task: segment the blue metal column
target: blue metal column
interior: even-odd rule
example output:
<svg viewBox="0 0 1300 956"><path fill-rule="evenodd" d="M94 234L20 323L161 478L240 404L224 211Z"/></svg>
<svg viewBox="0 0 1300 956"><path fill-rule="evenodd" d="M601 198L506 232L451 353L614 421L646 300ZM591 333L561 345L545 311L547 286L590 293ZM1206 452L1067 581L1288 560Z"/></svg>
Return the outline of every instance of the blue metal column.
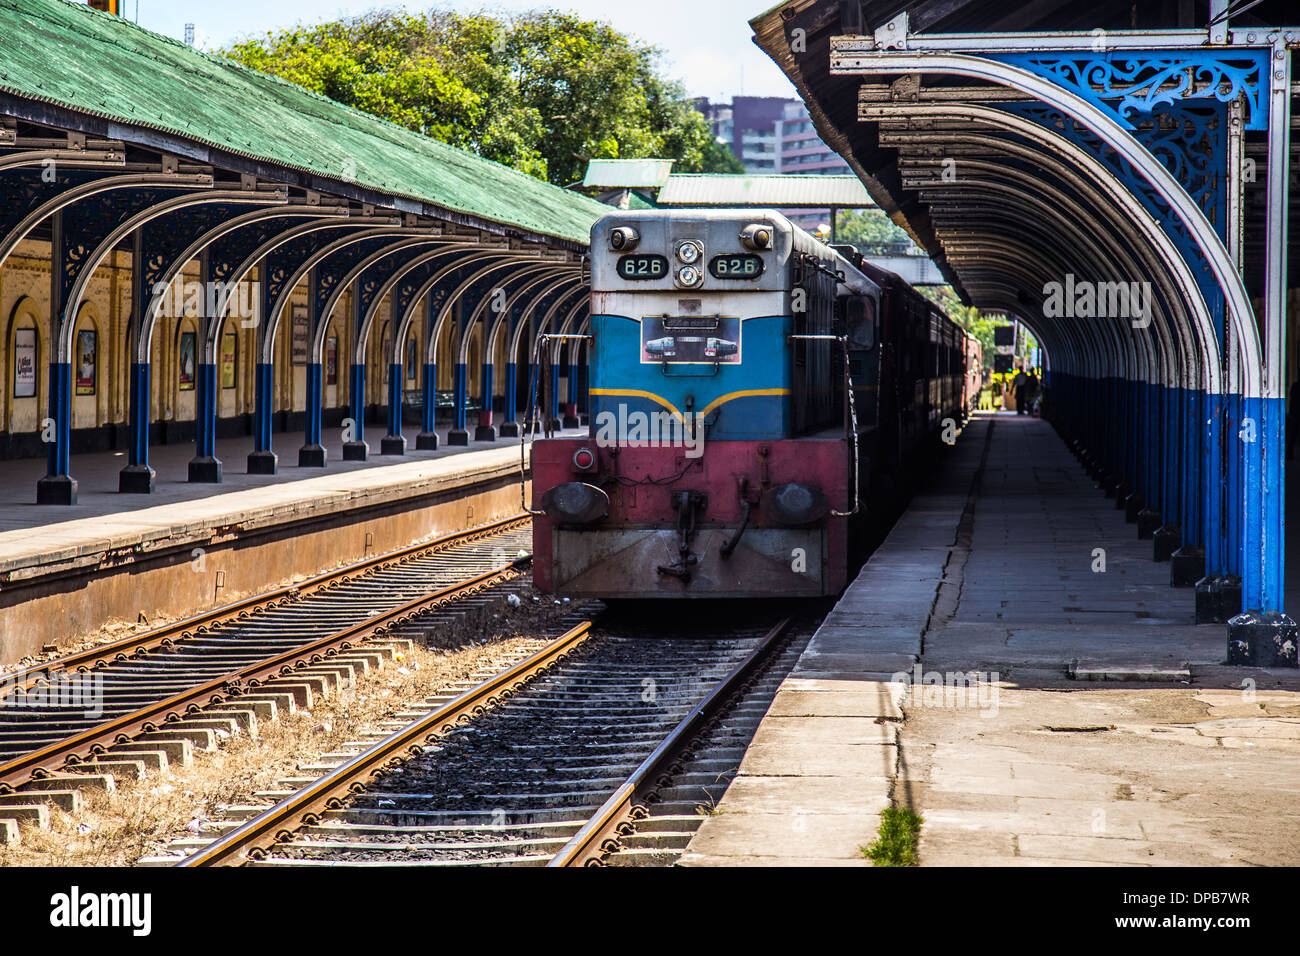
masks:
<svg viewBox="0 0 1300 956"><path fill-rule="evenodd" d="M1203 473L1204 457L1203 449L1205 394L1199 389L1182 389L1183 465L1182 469L1181 500L1182 544L1173 554L1171 560L1171 585L1177 587L1192 587L1204 576L1205 560L1203 529L1203 501L1206 491L1202 480L1209 477Z"/></svg>
<svg viewBox="0 0 1300 956"><path fill-rule="evenodd" d="M494 367L491 361L484 361L481 366L482 386L481 392L482 398L478 421L474 436L475 441L494 441L497 437L497 431L493 424L494 400Z"/></svg>
<svg viewBox="0 0 1300 956"><path fill-rule="evenodd" d="M550 402L547 410L548 418L552 428L559 428L561 424L559 414L559 389L560 369L558 361L552 361L550 368Z"/></svg>
<svg viewBox="0 0 1300 956"><path fill-rule="evenodd" d="M69 475L72 387L71 363L57 361L60 336L65 324L75 319L65 315L65 291L64 272L65 254L61 211L51 215L51 311L50 338L52 353L49 368L49 426L42 422L42 439L47 445L47 474L37 482L37 504L76 504L78 483Z"/></svg>
<svg viewBox="0 0 1300 956"><path fill-rule="evenodd" d="M306 365L306 409L304 435L304 444L299 450L299 467L324 467L327 460L327 453L321 442L322 408L322 368L320 362L312 361Z"/></svg>
<svg viewBox="0 0 1300 956"><path fill-rule="evenodd" d="M352 362L349 371L349 418L351 422L350 435L345 423L344 440L342 450L344 460L365 461L368 457L368 445L364 439L365 393L366 387L366 366L362 363Z"/></svg>
<svg viewBox="0 0 1300 956"><path fill-rule="evenodd" d="M436 450L438 446L438 436L436 432L436 365L427 361L423 366L422 397L422 431L417 435L416 446L417 450Z"/></svg>
<svg viewBox="0 0 1300 956"><path fill-rule="evenodd" d="M517 437L520 432L517 416L517 405L518 371L517 364L513 361L506 363L503 402L503 421L500 427L500 436L505 437Z"/></svg>
<svg viewBox="0 0 1300 956"><path fill-rule="evenodd" d="M249 454L247 464L247 473L252 474L276 474L278 469L278 457L272 450L271 432L272 428L274 367L271 363L260 362L256 365L254 386L255 392L254 421L253 425L254 439L254 451Z"/></svg>
<svg viewBox="0 0 1300 956"><path fill-rule="evenodd" d="M389 366L387 421L389 430L381 442L381 453L387 455L404 455L406 450L406 441L402 434L403 376L403 365L399 362L392 362Z"/></svg>
<svg viewBox="0 0 1300 956"><path fill-rule="evenodd" d="M1173 385L1162 385L1161 390L1161 425L1160 430L1162 482L1161 502L1162 524L1153 534L1153 559L1159 561L1169 560L1179 545L1183 530L1180 526L1182 501L1180 483L1183 478L1182 432L1183 390Z"/></svg>
<svg viewBox="0 0 1300 956"><path fill-rule="evenodd" d="M215 456L216 392L217 370L215 364L201 360L196 367L195 386L195 457L190 460L188 470L188 481L198 483L219 483L221 479L221 463Z"/></svg>
<svg viewBox="0 0 1300 956"><path fill-rule="evenodd" d="M1297 652L1300 628L1285 612L1285 438L1287 359L1288 240L1292 55L1284 38L1272 33L1272 58L1269 83L1265 272L1262 395L1246 395L1246 415L1257 423L1257 439L1247 453L1244 476L1246 501L1242 584L1243 612L1228 622L1228 662L1267 667L1300 667Z"/></svg>
<svg viewBox="0 0 1300 956"><path fill-rule="evenodd" d="M466 427L467 413L467 368L465 363L458 361L454 367L453 394L453 429L448 433L448 445L459 446L469 445L469 435Z"/></svg>
<svg viewBox="0 0 1300 956"><path fill-rule="evenodd" d="M566 347L569 354L569 361L567 365L566 400L566 405L562 422L564 428L577 428L580 423L578 416L578 364L576 360L576 353L577 349L576 340L571 340Z"/></svg>
<svg viewBox="0 0 1300 956"><path fill-rule="evenodd" d="M51 362L49 366L49 417L52 423L52 432L47 439L47 475L38 481L37 504L77 504L77 482L69 475L69 458L71 423L72 380L70 363ZM44 428L42 434L45 438L48 433Z"/></svg>
<svg viewBox="0 0 1300 956"><path fill-rule="evenodd" d="M129 464L119 472L119 492L149 494L155 490L155 472L149 463L149 435L151 366L147 363L132 362L130 369L128 415L130 434Z"/></svg>

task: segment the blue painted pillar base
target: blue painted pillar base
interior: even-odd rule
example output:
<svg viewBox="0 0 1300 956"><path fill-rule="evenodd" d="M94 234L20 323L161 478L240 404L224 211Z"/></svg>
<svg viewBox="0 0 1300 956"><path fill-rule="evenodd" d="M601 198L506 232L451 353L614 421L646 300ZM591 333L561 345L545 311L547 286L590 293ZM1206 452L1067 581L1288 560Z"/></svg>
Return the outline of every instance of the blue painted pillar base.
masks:
<svg viewBox="0 0 1300 956"><path fill-rule="evenodd" d="M423 367L422 380L422 430L416 435L416 450L438 450L439 440L436 430L436 365L426 362Z"/></svg>
<svg viewBox="0 0 1300 956"><path fill-rule="evenodd" d="M148 494L154 493L156 472L150 465L128 465L119 471L119 493Z"/></svg>
<svg viewBox="0 0 1300 956"><path fill-rule="evenodd" d="M1170 523L1164 523L1153 532L1153 561L1168 561L1179 548L1181 543L1181 529L1178 525Z"/></svg>
<svg viewBox="0 0 1300 956"><path fill-rule="evenodd" d="M1240 613L1242 602L1242 591L1240 578L1234 575L1210 574L1196 582L1195 605L1195 620L1196 624L1211 623L1225 623Z"/></svg>
<svg viewBox="0 0 1300 956"><path fill-rule="evenodd" d="M247 457L247 474L275 475L278 471L278 456L272 450L254 450Z"/></svg>
<svg viewBox="0 0 1300 956"><path fill-rule="evenodd" d="M1171 587L1193 587L1205 574L1205 553L1203 548L1195 546L1185 545L1176 550L1171 556Z"/></svg>
<svg viewBox="0 0 1300 956"><path fill-rule="evenodd" d="M37 481L37 504L76 505L78 498L78 482L68 475L47 475Z"/></svg>
<svg viewBox="0 0 1300 956"><path fill-rule="evenodd" d="M1140 491L1134 491L1125 498L1123 502L1125 514L1125 519L1127 523L1136 523L1138 519L1138 514L1145 508L1145 501Z"/></svg>
<svg viewBox="0 0 1300 956"><path fill-rule="evenodd" d="M1161 527L1162 521L1160 512L1149 508L1144 508L1137 512L1137 526L1139 540L1148 540L1153 538L1157 529Z"/></svg>
<svg viewBox="0 0 1300 956"><path fill-rule="evenodd" d="M1242 612L1228 621L1228 663L1232 665L1264 667L1297 667L1297 641L1300 636L1300 626L1288 616L1274 612Z"/></svg>

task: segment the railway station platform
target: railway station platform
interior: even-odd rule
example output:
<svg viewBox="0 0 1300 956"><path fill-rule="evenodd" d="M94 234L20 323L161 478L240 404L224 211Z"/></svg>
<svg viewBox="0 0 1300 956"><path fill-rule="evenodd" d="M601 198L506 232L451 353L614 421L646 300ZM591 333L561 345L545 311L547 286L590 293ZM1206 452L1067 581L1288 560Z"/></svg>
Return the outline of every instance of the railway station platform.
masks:
<svg viewBox="0 0 1300 956"><path fill-rule="evenodd" d="M75 506L32 505L31 476L44 473L43 460L0 461L0 665L107 630L112 632L174 620L338 566L401 548L419 540L519 513L519 444L514 438L454 447L441 441L439 451L409 451L405 456L373 455L366 461L329 460L326 469L282 465L276 475L244 474L247 437L217 443L218 456L230 463L221 485L182 481L194 445L188 443L154 448L158 490L151 495L118 494L115 483L123 459L113 452L79 456L80 500ZM337 450L341 436L325 431L324 445ZM365 438L377 449L382 428Z"/></svg>
<svg viewBox="0 0 1300 956"><path fill-rule="evenodd" d="M1066 865L1295 864L1300 861L1300 813L1284 810L1300 783L1300 676L1293 670L1226 666L1221 626L1195 623L1188 589L1170 587L1169 571L1081 468L1048 422L999 412L977 416L814 636L774 700L730 788L683 855L681 865L872 865L863 852L877 837L881 809L908 808L921 815L920 865Z"/></svg>

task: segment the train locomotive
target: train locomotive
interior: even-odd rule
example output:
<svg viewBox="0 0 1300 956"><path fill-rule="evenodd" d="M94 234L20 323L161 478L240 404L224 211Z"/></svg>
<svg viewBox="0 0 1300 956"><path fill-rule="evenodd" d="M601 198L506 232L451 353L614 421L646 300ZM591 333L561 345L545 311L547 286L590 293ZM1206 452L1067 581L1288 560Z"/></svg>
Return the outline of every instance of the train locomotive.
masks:
<svg viewBox="0 0 1300 956"><path fill-rule="evenodd" d="M855 530L900 504L915 469L936 447L945 425L963 421L972 401L967 373L974 340L904 281L863 261L851 248L825 245L771 209L678 209L611 213L592 229L587 437L538 439L532 446L535 583L546 592L596 598L813 597L838 594L848 581Z"/></svg>

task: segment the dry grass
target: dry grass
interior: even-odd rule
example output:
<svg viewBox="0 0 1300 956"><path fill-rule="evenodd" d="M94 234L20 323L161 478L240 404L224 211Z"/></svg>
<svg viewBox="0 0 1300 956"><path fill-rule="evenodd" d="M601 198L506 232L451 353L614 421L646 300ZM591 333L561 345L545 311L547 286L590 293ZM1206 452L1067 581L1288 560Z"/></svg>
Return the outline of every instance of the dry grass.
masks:
<svg viewBox="0 0 1300 956"><path fill-rule="evenodd" d="M49 830L23 826L19 847L0 847L0 866L123 866L157 852L171 840L196 834L204 821L220 817L224 807L258 802L255 791L272 788L285 777L300 776L299 766L318 762L321 755L337 750L344 741L360 739L359 734L484 667L498 670L506 658L521 651L529 635L544 633L541 624L561 611L548 600L536 604L525 598L524 607L497 622L492 635L471 640L449 634L438 639L442 647L416 647L411 654L358 678L355 687L317 700L312 711L298 711L274 721L259 722L257 738L241 735L227 739L213 752L196 752L192 765L149 773L144 780L122 784L114 793L86 793L82 811L75 816L51 806Z"/></svg>

